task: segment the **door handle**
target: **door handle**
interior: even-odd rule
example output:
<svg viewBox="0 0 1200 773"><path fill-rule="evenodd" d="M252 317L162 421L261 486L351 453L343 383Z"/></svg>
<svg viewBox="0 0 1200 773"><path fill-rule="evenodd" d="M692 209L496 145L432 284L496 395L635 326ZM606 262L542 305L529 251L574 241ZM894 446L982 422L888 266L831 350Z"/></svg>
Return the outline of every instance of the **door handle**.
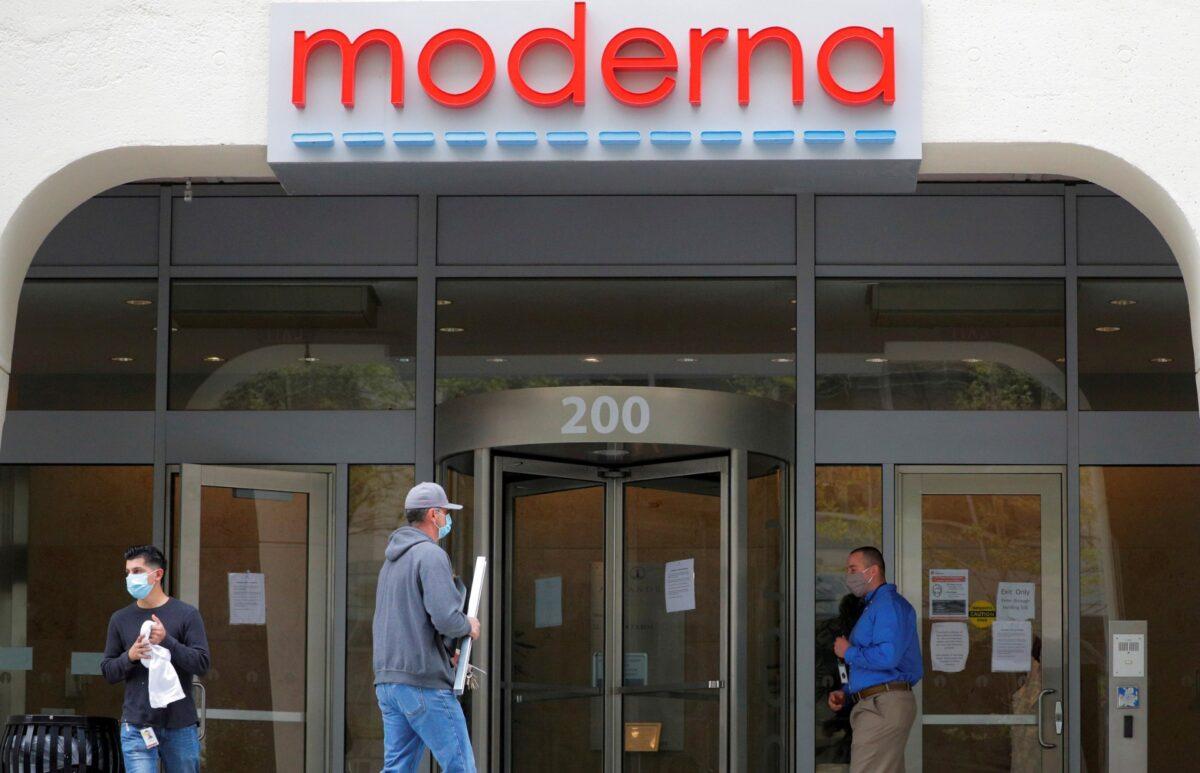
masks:
<svg viewBox="0 0 1200 773"><path fill-rule="evenodd" d="M1055 724L1056 734L1061 736L1063 731L1063 704L1061 700L1057 700L1055 704Z"/></svg>
<svg viewBox="0 0 1200 773"><path fill-rule="evenodd" d="M206 728L207 701L206 688L198 678L193 677L193 686L199 694L200 698L199 719L198 740L204 740Z"/></svg>
<svg viewBox="0 0 1200 773"><path fill-rule="evenodd" d="M1044 749L1051 749L1056 748L1056 744L1049 743L1045 740L1043 730L1043 700L1045 696L1055 694L1058 692L1054 689L1044 689L1039 694L1037 700L1037 732L1039 745ZM1061 734L1061 701L1058 701L1056 711L1056 726Z"/></svg>

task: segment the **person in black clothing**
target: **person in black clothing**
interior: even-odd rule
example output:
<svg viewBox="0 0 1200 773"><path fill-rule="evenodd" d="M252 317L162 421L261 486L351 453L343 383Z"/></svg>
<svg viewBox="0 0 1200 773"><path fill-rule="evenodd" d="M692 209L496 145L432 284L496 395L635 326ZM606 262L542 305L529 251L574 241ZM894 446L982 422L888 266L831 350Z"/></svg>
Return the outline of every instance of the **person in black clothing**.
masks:
<svg viewBox="0 0 1200 773"><path fill-rule="evenodd" d="M817 688L820 695L841 684L837 664L837 659L832 650L833 641L839 636L848 636L862 614L865 607L863 600L853 594L846 594L840 599L837 617L829 619L818 625L817 637ZM818 761L849 764L852 733L849 718L851 706L847 705L822 722L822 730L828 741Z"/></svg>
<svg viewBox="0 0 1200 773"><path fill-rule="evenodd" d="M121 745L127 773L157 773L160 760L167 773L197 773L200 769L200 750L197 730L198 718L191 691L192 677L206 674L211 663L203 621L197 609L165 594L162 584L167 565L162 552L155 546L138 546L125 551L126 588L136 601L114 613L110 619L101 669L108 683L125 683L125 691L121 722ZM150 705L148 669L139 661L150 657L152 645L162 646L170 655L170 660L185 696L158 709ZM145 621L152 623L148 636L140 635Z"/></svg>

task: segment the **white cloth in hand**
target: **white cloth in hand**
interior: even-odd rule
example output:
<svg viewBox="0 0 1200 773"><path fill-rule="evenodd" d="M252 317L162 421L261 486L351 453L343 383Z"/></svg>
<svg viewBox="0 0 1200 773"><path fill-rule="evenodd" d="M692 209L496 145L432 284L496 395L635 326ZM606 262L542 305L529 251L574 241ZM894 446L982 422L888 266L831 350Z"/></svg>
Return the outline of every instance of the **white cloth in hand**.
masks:
<svg viewBox="0 0 1200 773"><path fill-rule="evenodd" d="M178 675L172 664L170 651L159 645L151 644L149 655L141 659L141 664L149 670L148 683L149 701L152 708L162 708L185 697ZM148 641L153 624L152 620L147 620L141 625L140 634Z"/></svg>

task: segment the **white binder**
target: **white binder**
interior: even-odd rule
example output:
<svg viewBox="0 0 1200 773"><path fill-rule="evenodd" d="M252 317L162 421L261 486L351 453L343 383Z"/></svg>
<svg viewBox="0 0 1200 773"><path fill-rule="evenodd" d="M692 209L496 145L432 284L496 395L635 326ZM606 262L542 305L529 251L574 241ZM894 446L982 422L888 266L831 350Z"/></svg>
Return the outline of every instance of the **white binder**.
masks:
<svg viewBox="0 0 1200 773"><path fill-rule="evenodd" d="M487 559L483 556L477 556L470 594L468 598L467 616L478 619L480 603L484 586L487 564ZM459 647L460 653L454 683L454 695L460 695L464 692L467 673L468 673L473 641L468 635L463 637Z"/></svg>

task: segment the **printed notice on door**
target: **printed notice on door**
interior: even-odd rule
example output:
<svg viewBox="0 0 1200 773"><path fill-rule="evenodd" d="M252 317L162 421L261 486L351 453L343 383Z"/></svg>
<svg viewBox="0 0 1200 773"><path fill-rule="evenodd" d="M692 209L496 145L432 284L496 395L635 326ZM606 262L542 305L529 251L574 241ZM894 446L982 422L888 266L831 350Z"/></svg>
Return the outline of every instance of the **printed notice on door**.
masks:
<svg viewBox="0 0 1200 773"><path fill-rule="evenodd" d="M244 572L242 573L229 573L228 581L230 625L265 625L265 574Z"/></svg>
<svg viewBox="0 0 1200 773"><path fill-rule="evenodd" d="M968 618L969 570L963 569L932 569L929 573L930 618Z"/></svg>
<svg viewBox="0 0 1200 773"><path fill-rule="evenodd" d="M683 559L683 560L668 562L665 566L665 576L664 585L666 612L670 613L683 611L694 610L696 606L695 597L695 583L694 558Z"/></svg>
<svg viewBox="0 0 1200 773"><path fill-rule="evenodd" d="M539 578L535 580L535 628L558 627L562 625L562 576Z"/></svg>
<svg viewBox="0 0 1200 773"><path fill-rule="evenodd" d="M1031 670L1032 643L1032 626L1029 620L997 620L992 627L992 660L991 671L996 672L1027 672Z"/></svg>
<svg viewBox="0 0 1200 773"><path fill-rule="evenodd" d="M1035 618L1035 584L1022 582L999 582L998 587L996 605L997 619L1030 620Z"/></svg>
<svg viewBox="0 0 1200 773"><path fill-rule="evenodd" d="M931 670L954 673L963 671L969 654L969 636L966 622L936 622L931 625L930 646Z"/></svg>

